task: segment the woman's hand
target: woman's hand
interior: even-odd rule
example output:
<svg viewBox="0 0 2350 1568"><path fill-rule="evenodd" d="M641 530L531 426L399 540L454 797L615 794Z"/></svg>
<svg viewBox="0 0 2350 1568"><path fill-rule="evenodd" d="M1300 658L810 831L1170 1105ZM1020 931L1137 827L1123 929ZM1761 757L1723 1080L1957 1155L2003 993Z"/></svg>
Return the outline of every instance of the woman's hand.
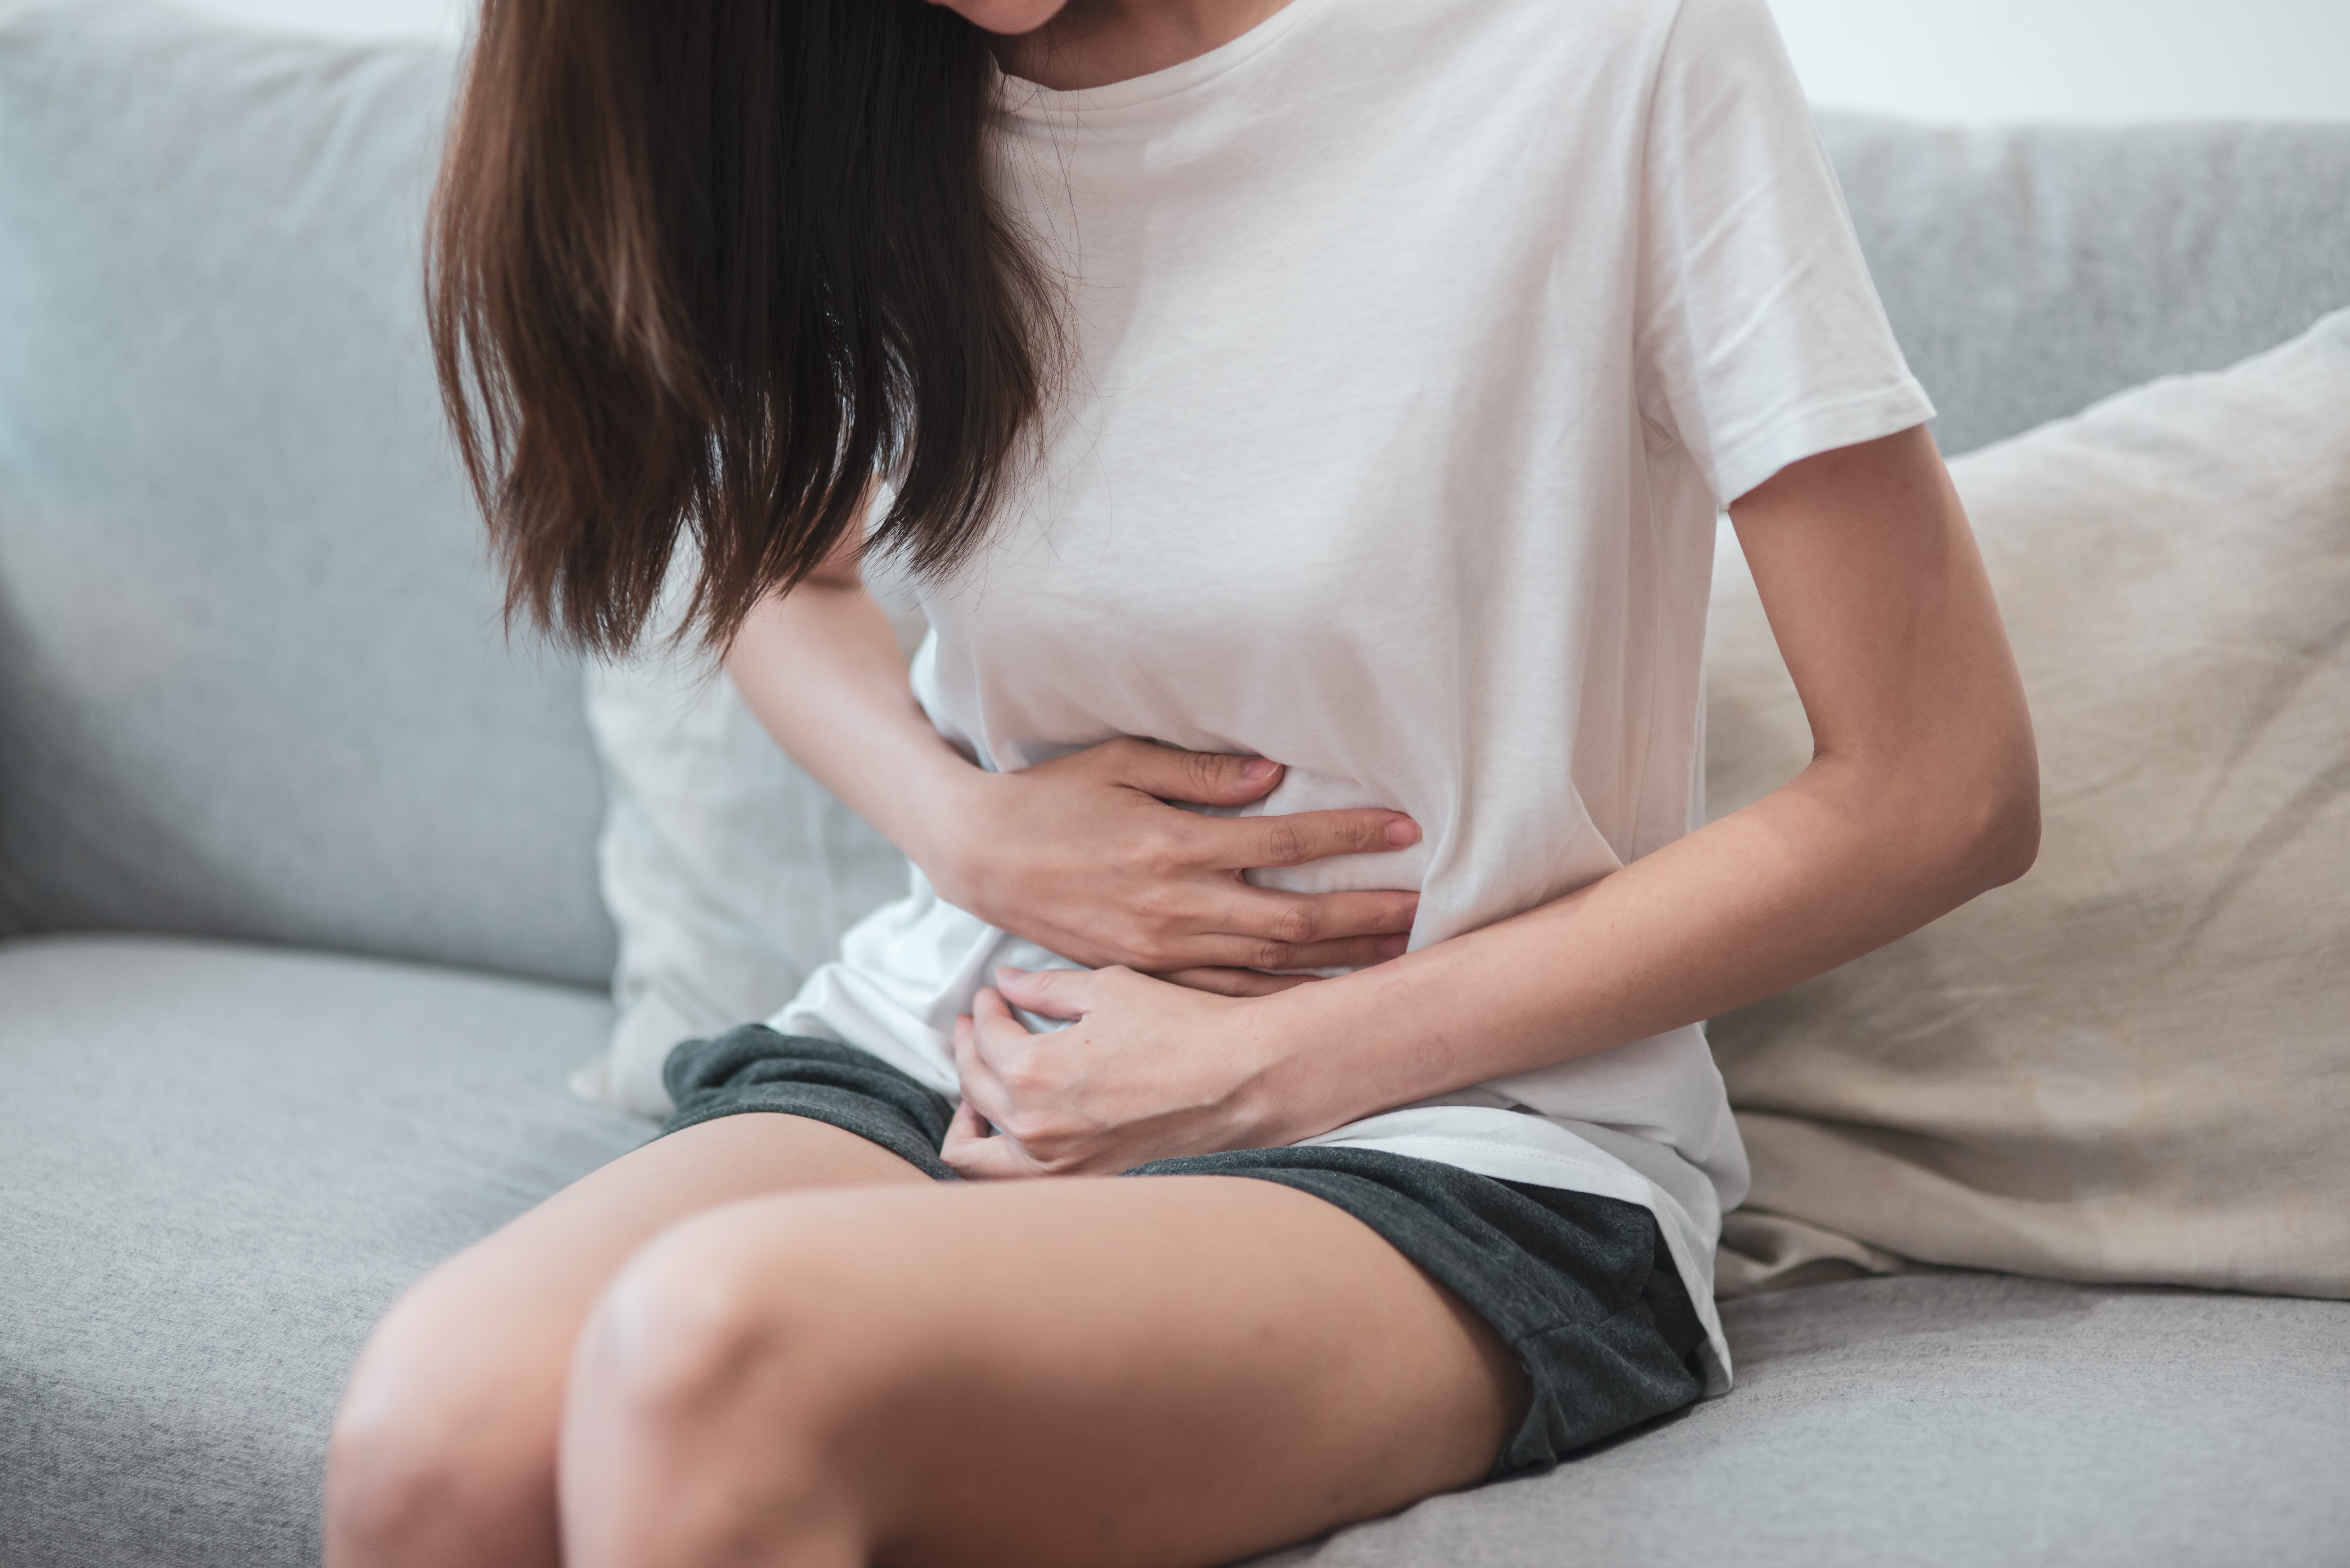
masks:
<svg viewBox="0 0 2350 1568"><path fill-rule="evenodd" d="M1263 1120L1267 1099L1257 1092L1273 1060L1258 1016L1264 1003L1180 989L1120 967L1093 971L997 971L1002 992L981 990L972 1013L957 1020L954 1044L962 1097L941 1151L947 1164L971 1179L1116 1173L1156 1158L1289 1140L1300 1132L1273 1127ZM1010 1012L1006 1001L1042 1016L1078 1020L1060 1032L1033 1034Z"/></svg>
<svg viewBox="0 0 2350 1568"><path fill-rule="evenodd" d="M1298 983L1257 971L1366 966L1402 952L1418 903L1416 892L1282 893L1249 886L1242 871L1409 846L1420 830L1401 813L1367 807L1228 820L1180 810L1168 801L1236 807L1262 798L1281 781L1281 767L1263 759L1182 751L1132 739L1114 740L1012 775L984 773L942 739L913 700L889 619L862 586L851 545L787 595L770 596L744 620L726 658L736 689L779 745L912 858L948 901L1049 950L1090 966L1124 965L1225 995L1256 995Z"/></svg>
<svg viewBox="0 0 2350 1568"><path fill-rule="evenodd" d="M1419 828L1401 813L1369 807L1243 818L1209 817L1166 803L1240 805L1262 797L1278 783L1282 769L1266 759L1185 751L1119 738L1012 774L971 773L929 851L916 857L944 898L1001 928L1091 969L1120 966L1225 996L1263 995L1300 982L1256 971L1367 966L1403 952L1419 897L1409 891L1281 892L1253 887L1242 878L1245 868L1294 866L1331 856L1395 850L1418 842Z"/></svg>

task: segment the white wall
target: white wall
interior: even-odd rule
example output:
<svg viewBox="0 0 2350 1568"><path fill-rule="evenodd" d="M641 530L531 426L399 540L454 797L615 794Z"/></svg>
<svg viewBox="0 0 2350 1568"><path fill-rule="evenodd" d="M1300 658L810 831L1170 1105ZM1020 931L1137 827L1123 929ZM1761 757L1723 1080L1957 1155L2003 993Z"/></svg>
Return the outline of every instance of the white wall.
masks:
<svg viewBox="0 0 2350 1568"><path fill-rule="evenodd" d="M2108 122L2159 119L2296 118L2350 120L2350 0L1772 0L1793 56L1815 101L1956 124L2026 119Z"/></svg>
<svg viewBox="0 0 2350 1568"><path fill-rule="evenodd" d="M220 16L249 26L357 38L430 36L457 37L474 6L463 0L176 0L186 8Z"/></svg>
<svg viewBox="0 0 2350 1568"><path fill-rule="evenodd" d="M1811 96L1821 103L1959 124L2031 119L2107 122L2156 119L2286 118L2350 119L2350 0L1772 0ZM269 26L360 36L457 35L469 7L461 0L182 0L202 9Z"/></svg>

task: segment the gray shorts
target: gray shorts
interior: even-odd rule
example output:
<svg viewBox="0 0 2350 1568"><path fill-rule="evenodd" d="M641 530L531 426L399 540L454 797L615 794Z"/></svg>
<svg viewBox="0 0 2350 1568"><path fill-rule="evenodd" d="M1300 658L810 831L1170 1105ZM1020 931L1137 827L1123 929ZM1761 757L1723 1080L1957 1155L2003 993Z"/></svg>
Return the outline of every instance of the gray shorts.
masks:
<svg viewBox="0 0 2350 1568"><path fill-rule="evenodd" d="M1704 1332L1652 1215L1638 1204L1586 1194L1503 1181L1430 1161L1369 1149L1274 1147L1149 1161L1127 1175L1222 1175L1278 1182L1325 1199L1363 1222L1474 1309L1515 1354L1533 1385L1527 1418L1498 1456L1490 1479L1548 1467L1586 1448L1694 1402L1703 1389L1696 1357ZM809 1116L866 1137L940 1180L959 1179L938 1155L952 1114L947 1100L868 1053L827 1040L783 1035L756 1023L679 1045L665 1063L664 1080L678 1107L665 1133L736 1113L769 1112Z"/></svg>

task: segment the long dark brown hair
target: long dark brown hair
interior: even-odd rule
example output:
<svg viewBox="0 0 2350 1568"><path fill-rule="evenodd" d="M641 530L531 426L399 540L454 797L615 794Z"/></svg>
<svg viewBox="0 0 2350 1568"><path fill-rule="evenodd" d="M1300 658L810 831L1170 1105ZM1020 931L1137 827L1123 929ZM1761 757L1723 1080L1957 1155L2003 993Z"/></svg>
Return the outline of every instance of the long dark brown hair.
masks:
<svg viewBox="0 0 2350 1568"><path fill-rule="evenodd" d="M485 0L433 200L426 258L428 309L439 378L463 461L507 578L507 606L579 647L618 651L644 633L680 542L691 537L700 560L686 623L723 646L763 594L798 583L860 525L869 482L886 473L897 494L871 543L931 575L952 567L975 546L1045 396L1055 333L1049 281L992 194L983 136L993 76L985 36L959 16L920 0Z"/></svg>

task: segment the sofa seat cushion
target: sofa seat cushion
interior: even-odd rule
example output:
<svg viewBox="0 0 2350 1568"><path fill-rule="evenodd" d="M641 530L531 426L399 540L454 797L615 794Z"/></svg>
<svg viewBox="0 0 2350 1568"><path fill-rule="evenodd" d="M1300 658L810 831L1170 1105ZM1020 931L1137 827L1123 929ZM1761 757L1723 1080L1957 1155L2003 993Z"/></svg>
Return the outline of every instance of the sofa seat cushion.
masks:
<svg viewBox="0 0 2350 1568"><path fill-rule="evenodd" d="M385 962L176 940L46 939L0 944L0 1561L12 1568L309 1564L318 1560L317 1498L326 1435L344 1376L373 1322L408 1282L441 1258L647 1137L650 1126L567 1096L563 1073L602 1045L611 1007L589 992Z"/></svg>
<svg viewBox="0 0 2350 1568"><path fill-rule="evenodd" d="M2297 1568L2341 1564L2350 1526L2350 1303L2146 1287L2084 1287L1993 1274L1952 1272L1803 1288L1722 1303L1739 1376L1734 1390L1539 1477L1429 1501L1406 1514L1262 1561L1256 1568L1555 1568L1565 1563L1665 1568L1877 1568L1903 1563L1945 1568L2203 1568L2222 1563Z"/></svg>
<svg viewBox="0 0 2350 1568"><path fill-rule="evenodd" d="M566 1096L561 1078L610 1029L610 1007L581 992L382 962L176 940L50 938L0 947L0 1562L11 1568L304 1568L318 1560L317 1495L326 1436L344 1376L370 1324L409 1280L562 1184L643 1140L650 1126ZM1955 1272L1794 1290L1725 1304L1741 1379L1734 1392L1542 1476L1450 1498L1268 1560L1263 1568L1552 1568L1563 1562L1766 1568L1917 1562L1941 1565L2334 1563L2350 1532L2350 1492L2340 1487L2350 1401L2350 1303L2147 1289L2090 1289Z"/></svg>

